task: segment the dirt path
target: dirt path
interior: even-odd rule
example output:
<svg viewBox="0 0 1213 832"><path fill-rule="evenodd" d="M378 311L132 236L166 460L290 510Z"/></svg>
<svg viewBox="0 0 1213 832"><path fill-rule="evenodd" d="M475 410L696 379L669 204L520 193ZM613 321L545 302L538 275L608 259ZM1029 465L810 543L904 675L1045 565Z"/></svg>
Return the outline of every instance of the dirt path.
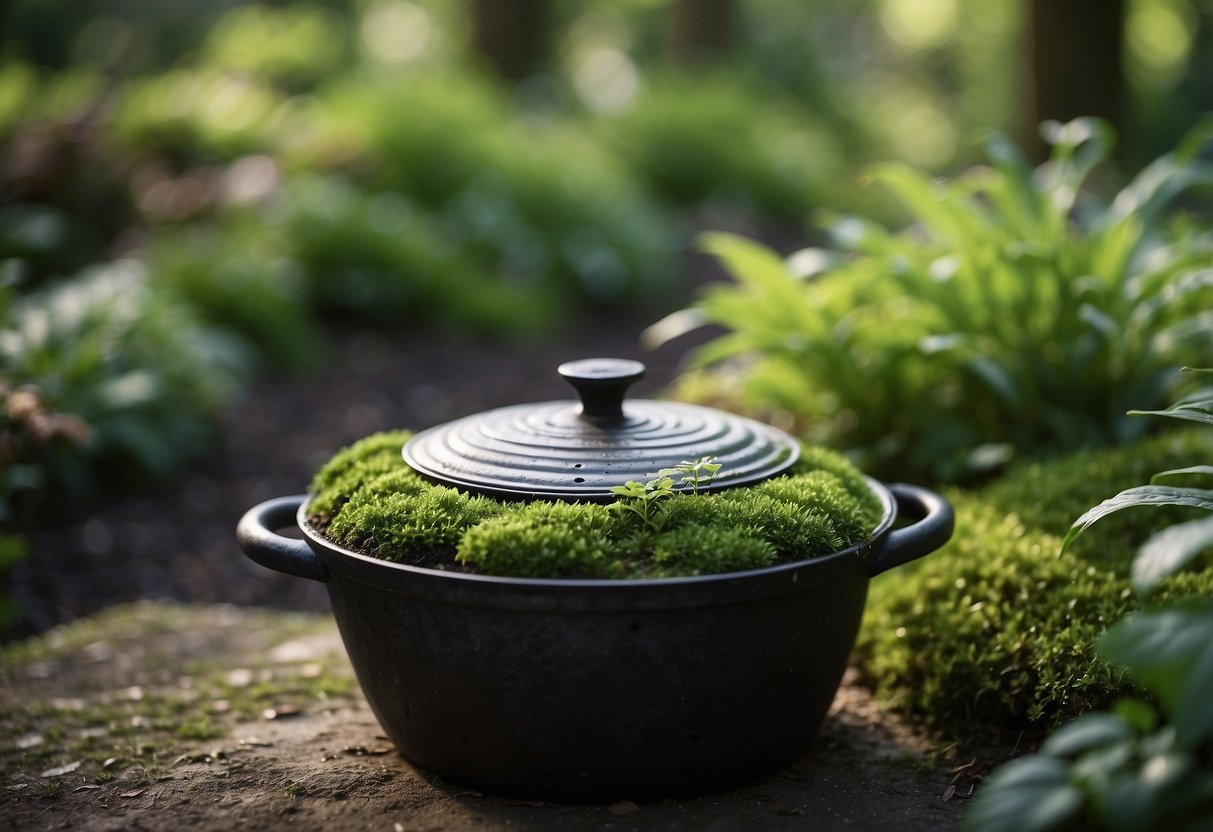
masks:
<svg viewBox="0 0 1213 832"><path fill-rule="evenodd" d="M954 830L965 802L949 786L954 774L931 758L931 742L892 714L879 712L865 690L846 680L818 739L795 764L743 789L696 799L606 806L541 804L486 795L414 769L384 738L358 689L331 618L324 614L263 612L228 607L143 603L117 607L7 648L0 656L0 816L5 829L173 830L292 829L461 830L532 829L624 830L845 829Z"/></svg>

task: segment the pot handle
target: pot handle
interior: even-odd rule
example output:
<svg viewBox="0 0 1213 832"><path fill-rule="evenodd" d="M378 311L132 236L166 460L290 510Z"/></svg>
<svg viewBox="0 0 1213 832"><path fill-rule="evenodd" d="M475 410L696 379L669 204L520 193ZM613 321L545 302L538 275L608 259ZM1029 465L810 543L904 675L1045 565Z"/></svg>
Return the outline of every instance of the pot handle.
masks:
<svg viewBox="0 0 1213 832"><path fill-rule="evenodd" d="M950 504L938 494L922 487L900 483L887 485L897 504L899 514L904 513L920 517L909 525L891 530L876 546L868 575L874 576L894 567L922 557L944 545L951 538L954 527L954 513Z"/></svg>
<svg viewBox="0 0 1213 832"><path fill-rule="evenodd" d="M305 541L278 535L275 530L293 525L299 509L308 498L305 494L273 499L257 505L247 511L239 521L236 531L237 542L248 557L262 566L290 575L325 582L329 579L328 569Z"/></svg>

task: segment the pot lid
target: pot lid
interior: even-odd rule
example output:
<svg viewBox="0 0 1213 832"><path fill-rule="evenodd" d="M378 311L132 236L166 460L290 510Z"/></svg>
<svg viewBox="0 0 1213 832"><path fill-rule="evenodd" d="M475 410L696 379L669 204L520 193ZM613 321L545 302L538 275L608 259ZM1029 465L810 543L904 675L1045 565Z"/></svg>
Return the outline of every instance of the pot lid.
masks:
<svg viewBox="0 0 1213 832"><path fill-rule="evenodd" d="M403 448L404 461L429 480L463 490L508 499L542 499L605 501L616 499L610 488L632 481L647 482L661 470L710 456L722 466L705 490L716 490L758 482L787 470L799 456L799 443L786 433L757 421L715 409L683 403L637 399L624 401L628 386L644 377L645 367L640 361L599 358L567 362L557 372L575 388L579 401L559 401L503 407L449 422L418 433Z"/></svg>

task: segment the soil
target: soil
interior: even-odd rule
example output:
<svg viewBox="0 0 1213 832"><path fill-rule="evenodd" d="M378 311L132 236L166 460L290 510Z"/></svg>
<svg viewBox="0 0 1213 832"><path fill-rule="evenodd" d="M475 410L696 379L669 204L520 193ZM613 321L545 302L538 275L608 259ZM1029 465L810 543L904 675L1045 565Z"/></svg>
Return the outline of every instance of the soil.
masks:
<svg viewBox="0 0 1213 832"><path fill-rule="evenodd" d="M338 326L332 334L327 365L304 377L267 379L225 415L219 449L178 483L157 492L115 497L86 517L56 522L34 532L31 553L10 575L11 591L23 612L0 668L0 763L0 816L6 828L173 829L364 828L383 829L788 829L955 829L974 771L953 767L927 734L880 708L850 672L817 741L797 763L756 784L725 794L645 805L577 806L522 803L445 783L413 768L386 742L351 678L321 584L268 571L242 556L234 544L233 528L242 511L267 498L303 492L316 468L340 447L378 430L423 427L495 406L570 397L554 368L565 359L603 355L641 359L650 371L632 394L654 396L677 375L687 342L651 352L640 349L637 336L650 317L590 321L559 342L506 344L405 329L388 332ZM273 720L221 711L195 713L198 668L223 674L254 666L267 680L299 680L319 663L338 683L299 703L299 687L287 687L295 702ZM234 703L275 694L271 682L244 687L222 683L216 701ZM120 715L94 713L94 698L110 706L135 689L160 692L126 702ZM167 718L142 713L144 701L171 705ZM203 725L206 742L187 742L193 724ZM110 758L138 762L112 771L102 765ZM35 750L20 748L22 737L39 736ZM80 713L93 714L92 724L80 724Z"/></svg>

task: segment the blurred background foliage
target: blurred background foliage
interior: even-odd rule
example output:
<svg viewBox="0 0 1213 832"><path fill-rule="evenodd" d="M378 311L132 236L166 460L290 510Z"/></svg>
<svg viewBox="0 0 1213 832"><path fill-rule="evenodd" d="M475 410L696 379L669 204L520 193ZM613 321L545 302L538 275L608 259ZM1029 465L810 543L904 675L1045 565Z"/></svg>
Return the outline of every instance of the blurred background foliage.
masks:
<svg viewBox="0 0 1213 832"><path fill-rule="evenodd" d="M326 323L351 316L370 324L408 321L515 337L545 337L583 315L628 315L650 321L687 298L686 251L697 229L742 229L777 241L820 242L803 222L823 209L896 225L914 217L881 189L859 187L873 161L896 161L936 177L982 162L980 135L997 128L1018 140L1032 163L1045 157L1035 126L1041 119L1101 115L1120 135L1111 162L1091 178L1117 184L1176 143L1213 99L1213 0L985 0L330 0L263 2L160 0L11 0L0 18L0 382L6 397L0 449L4 521L16 523L52 484L60 493L89 494L110 474L167 476L205 445L207 420L258 371L304 368L318 359Z"/></svg>

